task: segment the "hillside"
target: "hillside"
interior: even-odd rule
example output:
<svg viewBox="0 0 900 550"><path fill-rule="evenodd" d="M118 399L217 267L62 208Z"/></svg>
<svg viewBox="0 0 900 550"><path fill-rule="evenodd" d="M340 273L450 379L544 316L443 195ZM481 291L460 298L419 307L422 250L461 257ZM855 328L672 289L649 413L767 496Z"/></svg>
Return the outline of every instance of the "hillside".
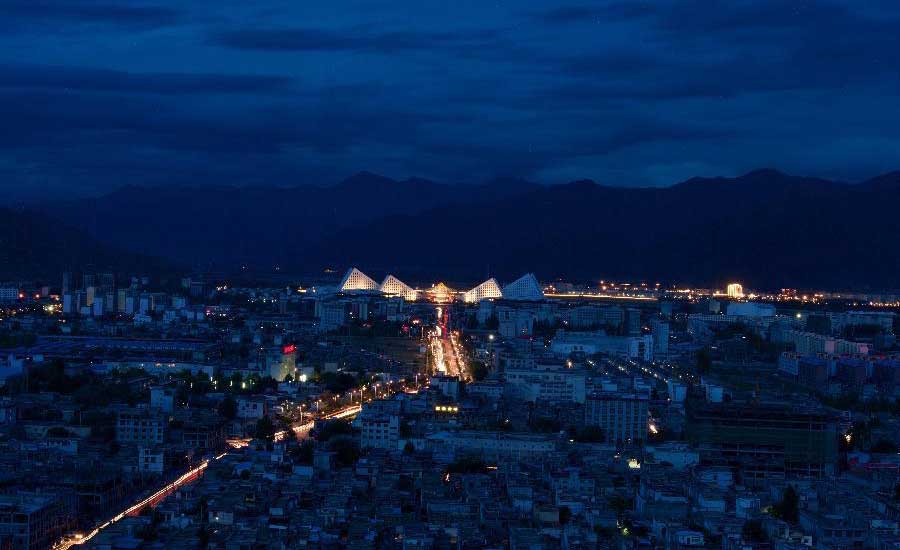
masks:
<svg viewBox="0 0 900 550"><path fill-rule="evenodd" d="M178 270L170 262L120 250L100 242L81 231L64 225L46 215L27 210L0 208L0 280L39 279L56 282L63 271L72 270L93 266L96 270L124 273L158 273Z"/></svg>
<svg viewBox="0 0 900 550"><path fill-rule="evenodd" d="M91 238L120 249L173 259L189 266L211 266L228 271L246 263L263 270L279 264L283 272L312 273L326 266L352 266L422 278L449 277L472 279L493 274L502 278L534 270L541 278L596 279L628 279L708 285L736 278L757 287L897 288L900 284L900 225L893 219L900 206L900 173L886 174L855 185L786 175L773 170L758 170L737 178L694 178L668 188L626 188L601 185L587 180L549 187L509 179L481 186L449 185L418 179L399 181L364 172L331 187L303 186L288 188L177 187L163 188L128 187L100 198L47 205L46 214L62 218ZM50 236L37 233L31 239L39 243ZM73 260L78 247L64 247ZM96 256L95 245L79 245Z"/></svg>
<svg viewBox="0 0 900 550"><path fill-rule="evenodd" d="M47 212L109 244L144 254L171 258L188 265L232 269L244 262L265 270L271 266L303 263L303 252L334 236L337 232L400 213L413 214L452 204L468 204L507 196L535 187L525 182L499 181L483 186L448 185L417 178L401 181L363 172L330 187L308 185L284 188L268 187L168 187L150 188L131 186L97 198L54 203L41 207Z"/></svg>
<svg viewBox="0 0 900 550"><path fill-rule="evenodd" d="M538 189L507 200L501 200L464 209L437 209L419 214L380 220L325 241L314 254L326 263L360 265L440 273L484 272L507 277L533 270L542 277L636 279L694 284L722 283L731 278L767 288L799 286L895 288L900 280L900 227L893 218L900 204L900 187L881 184L846 185L822 180L794 177L766 169L737 178L694 179L668 188L625 189L584 182ZM378 246L403 233L403 247ZM403 232L408 227L431 227L429 231Z"/></svg>

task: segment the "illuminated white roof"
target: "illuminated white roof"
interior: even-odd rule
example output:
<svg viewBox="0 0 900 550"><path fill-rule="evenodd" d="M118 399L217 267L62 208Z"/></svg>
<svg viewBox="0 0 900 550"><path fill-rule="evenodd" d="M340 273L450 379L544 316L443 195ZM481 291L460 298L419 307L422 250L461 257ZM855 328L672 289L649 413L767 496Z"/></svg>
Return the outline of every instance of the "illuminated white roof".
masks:
<svg viewBox="0 0 900 550"><path fill-rule="evenodd" d="M342 280L340 285L340 289L342 292L349 291L372 290L378 290L379 288L378 284L372 279L356 268L355 267L349 269Z"/></svg>
<svg viewBox="0 0 900 550"><path fill-rule="evenodd" d="M484 299L501 298L503 294L498 283L495 278L490 278L473 288L465 292L463 296L464 301L468 303L477 303Z"/></svg>
<svg viewBox="0 0 900 550"><path fill-rule="evenodd" d="M539 283L534 274L530 273L524 275L515 281L502 288L502 297L507 300L520 300L524 301L535 300L542 300L544 295Z"/></svg>
<svg viewBox="0 0 900 550"><path fill-rule="evenodd" d="M446 302L451 301L454 297L455 291L442 282L439 282L426 291L431 300L439 302Z"/></svg>
<svg viewBox="0 0 900 550"><path fill-rule="evenodd" d="M380 291L388 295L397 296L401 296L408 301L414 301L417 297L417 291L393 275L388 275L383 281L380 286Z"/></svg>

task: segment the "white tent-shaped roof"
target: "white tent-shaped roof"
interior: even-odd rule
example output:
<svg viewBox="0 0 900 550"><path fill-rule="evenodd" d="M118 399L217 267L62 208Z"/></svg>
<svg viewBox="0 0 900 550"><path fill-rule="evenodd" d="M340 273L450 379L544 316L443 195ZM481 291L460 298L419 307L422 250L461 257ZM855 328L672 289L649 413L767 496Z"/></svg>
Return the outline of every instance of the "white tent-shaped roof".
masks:
<svg viewBox="0 0 900 550"><path fill-rule="evenodd" d="M417 297L417 291L393 275L388 275L383 281L380 286L381 292L393 296L401 296L408 301L414 301Z"/></svg>
<svg viewBox="0 0 900 550"><path fill-rule="evenodd" d="M374 290L378 290L378 284L372 279L356 268L354 267L348 270L341 282L340 289L342 292L351 291Z"/></svg>
<svg viewBox="0 0 900 550"><path fill-rule="evenodd" d="M520 301L542 300L544 295L539 283L534 274L530 273L524 275L515 281L503 287L502 292L503 298L507 300L522 300Z"/></svg>
<svg viewBox="0 0 900 550"><path fill-rule="evenodd" d="M473 288L465 292L463 296L464 302L471 303L476 303L486 299L501 298L503 295L498 283L495 278L490 278Z"/></svg>

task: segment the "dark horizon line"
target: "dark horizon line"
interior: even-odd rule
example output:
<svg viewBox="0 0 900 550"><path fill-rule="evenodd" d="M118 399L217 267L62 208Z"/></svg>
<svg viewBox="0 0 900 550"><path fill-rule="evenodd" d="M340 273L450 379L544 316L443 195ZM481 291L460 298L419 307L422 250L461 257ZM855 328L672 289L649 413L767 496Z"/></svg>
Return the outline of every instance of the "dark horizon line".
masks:
<svg viewBox="0 0 900 550"><path fill-rule="evenodd" d="M774 176L802 179L815 180L849 186L861 185L874 180L900 173L900 169L883 172L855 181L850 181L814 176L792 174L776 168L762 167L734 176L712 175L697 175L665 185L627 185L600 182L591 178L584 178L555 182L538 181L519 176L497 176L480 182L464 181L451 182L417 176L398 178L367 170L361 170L335 181L324 183L299 183L282 185L270 183L247 183L243 184L225 183L128 183L113 187L96 194L62 196L54 197L54 200L86 200L106 197L128 189L155 190L170 188L192 190L215 189L242 190L248 189L265 190L294 190L306 188L329 189L342 185L356 178L365 177L378 178L401 184L418 182L455 187L487 187L500 183L519 182L525 185L544 187L564 186L588 183L602 187L630 190L669 189L694 181L737 180L758 174L769 173ZM14 199L8 206L26 206L48 199L37 194L31 195L23 195Z"/></svg>

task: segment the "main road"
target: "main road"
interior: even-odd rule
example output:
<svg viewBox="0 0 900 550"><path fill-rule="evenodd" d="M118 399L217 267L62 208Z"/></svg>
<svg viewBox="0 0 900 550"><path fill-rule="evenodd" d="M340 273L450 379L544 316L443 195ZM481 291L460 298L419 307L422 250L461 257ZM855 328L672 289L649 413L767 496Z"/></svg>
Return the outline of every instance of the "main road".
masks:
<svg viewBox="0 0 900 550"><path fill-rule="evenodd" d="M430 343L434 364L434 369L437 373L462 379L466 377L466 370L465 363L461 357L457 334L451 331L446 339L436 334L432 334Z"/></svg>
<svg viewBox="0 0 900 550"><path fill-rule="evenodd" d="M209 459L203 460L200 464L186 472L176 479L148 496L141 499L125 508L109 519L99 525L87 534L77 533L63 538L52 547L56 550L68 550L71 546L82 544L92 539L103 530L127 516L137 515L146 506L154 507L163 501L178 488L195 481L201 477L204 471L212 461L220 460L230 453L226 452ZM352 405L321 416L326 419L348 418L360 413L361 405ZM305 437L314 426L314 422L308 422L291 427L298 436ZM275 440L281 440L286 436L286 430L275 433Z"/></svg>

